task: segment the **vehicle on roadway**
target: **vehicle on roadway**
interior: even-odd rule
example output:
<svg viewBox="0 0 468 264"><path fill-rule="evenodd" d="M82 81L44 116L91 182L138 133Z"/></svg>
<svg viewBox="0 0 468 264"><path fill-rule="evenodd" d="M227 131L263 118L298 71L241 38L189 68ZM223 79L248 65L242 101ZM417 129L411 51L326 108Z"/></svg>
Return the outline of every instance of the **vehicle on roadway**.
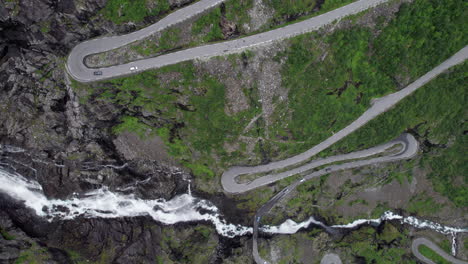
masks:
<svg viewBox="0 0 468 264"><path fill-rule="evenodd" d="M134 66L129 68L131 69L129 70L134 71L138 69L138 67L136 66Z"/></svg>
<svg viewBox="0 0 468 264"><path fill-rule="evenodd" d="M94 75L98 76L103 74L102 71L94 71L93 74Z"/></svg>

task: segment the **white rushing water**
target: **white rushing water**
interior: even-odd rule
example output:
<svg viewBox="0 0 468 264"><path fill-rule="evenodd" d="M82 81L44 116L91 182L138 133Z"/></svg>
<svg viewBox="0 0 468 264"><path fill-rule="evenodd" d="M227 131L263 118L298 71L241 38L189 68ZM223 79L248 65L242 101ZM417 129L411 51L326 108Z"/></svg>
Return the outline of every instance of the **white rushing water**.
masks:
<svg viewBox="0 0 468 264"><path fill-rule="evenodd" d="M252 228L228 223L223 219L217 207L208 201L196 198L188 194L179 195L170 200L161 199L151 200L140 199L132 195L111 192L108 188L104 188L91 192L79 197L75 196L67 200L47 199L43 193L42 188L39 183L27 179L19 175L0 170L0 191L5 193L18 200L24 201L25 205L34 210L37 215L44 217L50 220L57 219L72 219L79 216L86 217L112 218L148 215L155 220L164 224L173 224L182 222L199 221L209 221L214 225L218 233L227 237L242 236L252 232Z"/></svg>
<svg viewBox="0 0 468 264"><path fill-rule="evenodd" d="M102 218L108 218L129 217L147 215L151 216L154 220L166 224L172 224L184 222L207 221L213 224L220 235L228 237L243 236L251 233L253 228L229 223L224 220L218 208L209 201L193 197L190 193L177 196L170 200L161 199L151 200L146 200L138 198L133 195L129 195L113 192L108 189L104 188L65 200L49 199L43 194L42 188L38 182L27 179L20 175L7 172L0 169L0 191L5 193L18 200L24 201L25 205L34 210L37 215L44 217L51 221L55 219L72 219L77 217ZM332 228L355 228L361 225L368 224L377 225L387 220L398 220L403 224L407 224L419 228L427 228L444 234L455 235L461 232L467 232L467 229L444 226L434 222L418 219L414 217L404 217L387 211L378 219L360 219L345 225L333 225ZM298 223L290 219L278 226L265 226L261 228L261 232L276 234L292 234L313 224L323 227L327 225L311 217L305 221Z"/></svg>

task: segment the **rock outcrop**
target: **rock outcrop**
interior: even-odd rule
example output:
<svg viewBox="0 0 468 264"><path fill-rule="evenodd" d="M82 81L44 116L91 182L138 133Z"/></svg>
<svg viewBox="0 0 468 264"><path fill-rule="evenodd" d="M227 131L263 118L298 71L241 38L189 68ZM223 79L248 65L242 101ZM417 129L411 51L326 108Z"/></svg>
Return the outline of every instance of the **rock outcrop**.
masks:
<svg viewBox="0 0 468 264"><path fill-rule="evenodd" d="M0 2L0 166L38 180L48 198L69 198L74 192L81 193L106 186L111 189L132 192L144 199L169 198L187 190L187 179L191 176L167 159L158 159L157 155L130 155L120 148L125 142L117 139L110 129L116 123L116 116L108 109L111 105L88 105L80 103L65 73L64 64L65 58L72 47L83 40L110 33L114 34L126 32L143 25L125 24L117 26L103 19L98 12L106 5L106 0L88 0L84 1L64 0L9 0ZM69 250L73 250L90 260L101 259L103 254L116 263L154 262L160 250L156 245L160 239L160 227L149 218L115 219L110 220L84 219L50 223L38 217L21 203L0 193L0 263L12 263L24 252L40 251L48 263L71 263ZM191 0L177 0L170 3L173 8L188 4ZM6 146L14 146L25 150L16 152L8 150ZM14 238L8 237L8 233L14 233ZM151 225L155 228L142 228Z"/></svg>

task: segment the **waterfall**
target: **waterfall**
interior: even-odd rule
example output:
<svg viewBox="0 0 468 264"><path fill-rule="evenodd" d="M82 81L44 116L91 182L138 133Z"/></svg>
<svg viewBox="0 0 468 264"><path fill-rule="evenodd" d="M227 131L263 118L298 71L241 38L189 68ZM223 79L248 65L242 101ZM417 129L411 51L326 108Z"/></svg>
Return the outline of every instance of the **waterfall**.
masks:
<svg viewBox="0 0 468 264"><path fill-rule="evenodd" d="M243 236L253 233L251 227L233 224L226 221L217 207L209 201L193 197L191 193L190 179L188 186L188 193L177 196L169 200L162 199L149 200L141 199L132 194L123 194L119 192L113 192L106 187L83 194L79 196L75 194L66 200L48 199L44 194L41 186L37 181L27 179L21 175L8 172L0 169L0 192L4 192L15 199L22 201L39 216L44 217L49 221L65 219L73 219L77 217L98 218L112 218L148 215L158 222L169 225L184 222L207 221L213 224L220 235L228 237ZM389 220L397 220L401 223L410 225L416 228L426 228L444 234L453 236L452 245L452 254L456 253L456 233L467 232L467 228L459 228L446 226L430 221L418 219L412 216L404 217L387 211L380 218L372 219L360 219L344 225L332 225L331 228L353 229L361 225L370 224L377 225ZM311 217L305 221L298 223L290 219L278 226L263 226L260 230L265 233L278 234L292 234L313 224L326 228L325 224Z"/></svg>

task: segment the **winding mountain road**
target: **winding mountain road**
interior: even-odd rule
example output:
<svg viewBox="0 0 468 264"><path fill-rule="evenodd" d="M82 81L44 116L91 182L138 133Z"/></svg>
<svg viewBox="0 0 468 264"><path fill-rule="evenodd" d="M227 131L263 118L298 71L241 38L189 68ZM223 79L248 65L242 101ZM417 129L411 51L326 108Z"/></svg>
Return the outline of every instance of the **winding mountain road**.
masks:
<svg viewBox="0 0 468 264"><path fill-rule="evenodd" d="M374 101L373 105L357 119L349 125L322 142L303 153L297 155L286 159L262 165L254 166L242 166L232 167L223 173L221 181L223 187L226 192L233 193L240 193L252 190L259 187L267 185L296 174L301 173L324 164L345 159L359 158L363 153L357 152L350 154L320 160L316 160L306 165L285 172L274 174L267 174L248 183L239 183L235 180L238 176L246 174L265 173L276 170L293 166L293 165L307 161L320 152L329 147L366 124L374 118L392 108L393 106L443 72L452 67L465 61L468 57L468 46L466 46L448 59L400 91L387 95ZM373 149L367 149L368 155L372 155Z"/></svg>
<svg viewBox="0 0 468 264"><path fill-rule="evenodd" d="M454 264L468 264L468 262L458 259L454 258L454 257L447 253L434 243L431 241L425 238L418 238L413 240L411 248L413 255L417 258L424 263L429 264L437 264L431 260L420 253L419 248L422 244L428 247L434 251L446 260Z"/></svg>
<svg viewBox="0 0 468 264"><path fill-rule="evenodd" d="M271 210L276 203L282 199L299 185L305 181L335 171L354 168L362 166L385 162L389 162L411 158L417 153L418 147L417 142L413 136L409 134L404 134L397 139L385 144L364 150L313 161L306 165L301 166L288 171L276 174L269 174L259 178L249 183L241 184L234 180L239 176L245 174L253 174L261 172L267 172L288 167L292 165L307 161L314 155L327 148L364 125L382 113L388 110L404 98L446 70L465 61L468 57L468 46L466 46L448 59L403 89L395 93L385 96L374 101L373 105L357 119L349 125L324 141L305 152L287 159L263 165L248 167L232 167L223 174L222 182L223 186L227 192L239 193L251 190L274 182L280 179L288 177L311 169L332 162L369 157L376 154L381 153L390 147L396 144L401 144L405 147L397 154L364 160L358 160L343 164L330 166L312 173L293 183L281 191L259 209L254 217L253 236L253 252L254 260L259 264L265 264L269 263L260 257L258 251L258 228L262 217ZM328 230L331 228L322 226Z"/></svg>
<svg viewBox="0 0 468 264"><path fill-rule="evenodd" d="M347 163L329 166L309 174L282 190L258 210L254 218L253 239L253 255L256 263L268 263L258 255L258 229L261 219L275 204L286 196L299 185L310 179L336 171L354 168L362 166L411 158L417 153L418 145L413 136L406 134L388 143L361 151L315 160L284 172L274 173L272 171L284 169L307 162L314 156L364 125L374 118L390 109L404 98L433 79L446 70L465 61L468 57L468 45L451 57L400 91L396 92L375 100L371 107L352 123L319 144L300 154L283 160L257 166L239 166L228 169L222 176L222 184L225 191L229 193L242 193L277 181L296 174L304 174L313 169L327 164L349 160L354 160ZM135 61L130 63L107 67L93 69L86 66L84 60L86 56L107 51L121 47L142 39L219 5L226 0L202 0L191 5L176 11L150 26L126 35L100 38L80 43L71 51L66 64L66 68L71 77L80 82L90 82L113 78L195 59L203 59L216 56L238 53L245 50L312 31L345 17L362 11L388 1L389 0L361 0L312 18L280 28L259 34L224 42L206 45L179 51L152 58ZM427 245L449 261L466 264L467 262L458 260L435 248L432 242L422 239L416 239L413 243L412 250L416 257L427 263L432 263L419 253L418 246L422 244ZM235 179L243 174L265 173L266 175L258 178L248 183L238 183ZM375 155L381 153L398 144L402 146L402 150L395 154L372 158ZM94 71L101 71L103 75L94 75ZM370 158L365 160L355 159Z"/></svg>
<svg viewBox="0 0 468 264"><path fill-rule="evenodd" d="M288 186L278 193L259 209L254 217L253 236L253 255L256 262L260 264L267 264L268 262L261 258L258 252L258 229L261 218L275 206L277 202L284 198L301 184L306 181L332 172L355 168L363 166L400 160L408 159L416 155L418 150L418 141L410 134L403 134L402 136L385 144L380 145L363 151L359 151L347 154L335 156L325 159L334 162L337 158L341 161L348 159L354 159L367 157L378 154L383 153L390 148L396 145L401 145L403 146L402 150L397 153L371 159L352 161L344 164L332 165L307 175ZM323 225L321 226L330 232L333 232L332 228Z"/></svg>
<svg viewBox="0 0 468 264"><path fill-rule="evenodd" d="M142 39L208 10L227 0L202 0L184 8L178 10L170 14L156 23L137 31L125 35L99 38L80 43L72 49L67 61L66 66L68 73L76 80L82 82L91 82L123 76L147 70L196 59L204 59L217 56L239 53L248 49L316 30L323 26L331 23L344 17L355 14L382 3L388 2L390 0L360 0L318 16L293 24L280 28L262 33L233 40L191 48L155 57L114 66L99 68L90 68L85 65L84 60L86 56L107 51L121 47ZM101 71L103 75L94 75L94 71ZM136 70L129 69L137 66Z"/></svg>

